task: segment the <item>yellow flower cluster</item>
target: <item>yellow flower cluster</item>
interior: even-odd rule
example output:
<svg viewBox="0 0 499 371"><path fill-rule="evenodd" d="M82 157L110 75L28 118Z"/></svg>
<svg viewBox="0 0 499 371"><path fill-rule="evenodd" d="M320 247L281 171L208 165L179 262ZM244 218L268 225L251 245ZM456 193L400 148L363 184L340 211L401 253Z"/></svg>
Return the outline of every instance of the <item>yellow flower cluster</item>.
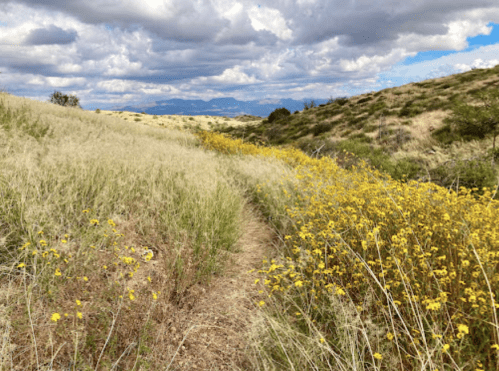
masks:
<svg viewBox="0 0 499 371"><path fill-rule="evenodd" d="M300 184L299 202L286 210L293 223L295 232L283 238L291 254L280 264L272 260L262 272L266 275L265 284L273 294L296 291L298 297L306 297L311 308L316 308L318 303L328 303L330 295L348 296L359 308L380 313L397 310L399 318L409 327L405 329L401 325L387 339L400 338L407 354L416 355L422 350L417 347L430 339L447 351L452 344L467 341L467 345L495 343L494 313L499 307L499 270L499 202L491 199L491 192L487 188L479 199L472 197L471 190L461 187L459 194L430 183L398 182L361 162L360 166L349 171L340 168L332 158L313 159L296 149L281 149L260 147L210 132L203 132L198 135L206 148L229 154L242 154L277 158L294 167ZM370 304L364 302L367 293L374 289L378 299ZM416 315L415 308L427 323L423 329ZM435 328L446 334L432 337ZM495 357L493 347L488 357Z"/></svg>
<svg viewBox="0 0 499 371"><path fill-rule="evenodd" d="M71 293L76 297L81 298L87 294L92 282L104 279L108 280L114 288L112 292L118 292L115 298L123 298L119 293L127 289L129 301L134 301L138 296L134 290L127 288L127 282L142 267L138 259L142 258L146 263L152 259L154 253L146 247L143 248L147 253L143 256L132 247L126 246L120 247L118 241L123 235L115 229L116 225L114 221L110 219L106 223L111 227L111 231L103 231L104 238L97 249L95 245L88 246L88 249L78 246L78 242L72 243L68 234L64 234L64 239L46 237L35 242L27 242L18 249L21 253L22 261L16 266L25 270L49 272L49 280L43 280L45 286L44 291L50 295L54 292L58 291L57 287L63 287L73 281L79 281L83 283L75 286ZM52 313L50 320L56 323L62 318L58 311ZM89 219L89 225L94 226L100 226L99 219ZM157 300L160 292L149 290L153 300ZM76 318L83 319L83 314L78 308L75 313ZM82 307L82 299L76 299L77 308ZM100 262L101 271L95 269L95 264ZM151 277L147 277L148 285L153 283ZM39 230L38 235L42 236L45 232ZM82 212L88 213L89 209ZM66 312L64 317L69 317Z"/></svg>

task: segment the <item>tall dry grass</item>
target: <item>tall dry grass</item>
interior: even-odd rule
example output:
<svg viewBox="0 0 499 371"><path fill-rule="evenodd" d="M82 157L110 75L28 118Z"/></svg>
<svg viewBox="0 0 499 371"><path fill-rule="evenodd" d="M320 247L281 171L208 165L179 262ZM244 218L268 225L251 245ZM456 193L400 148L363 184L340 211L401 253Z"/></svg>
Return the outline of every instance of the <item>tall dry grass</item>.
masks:
<svg viewBox="0 0 499 371"><path fill-rule="evenodd" d="M169 343L161 342L158 332L171 315L171 305L178 301L189 287L198 282L209 283L212 275L223 273L228 251L232 251L241 231L240 218L245 196L224 162L219 161L218 155L198 148L198 140L187 132L156 128L84 111L16 97L3 93L0 97L0 228L1 269L0 322L2 326L1 369L156 369L170 364L176 352Z"/></svg>

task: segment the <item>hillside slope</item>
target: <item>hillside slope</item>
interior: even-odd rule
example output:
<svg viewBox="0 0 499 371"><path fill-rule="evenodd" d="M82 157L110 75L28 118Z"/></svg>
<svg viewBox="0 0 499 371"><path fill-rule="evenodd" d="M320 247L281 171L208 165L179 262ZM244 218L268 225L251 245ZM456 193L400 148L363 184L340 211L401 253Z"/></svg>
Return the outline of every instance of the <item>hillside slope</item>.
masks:
<svg viewBox="0 0 499 371"><path fill-rule="evenodd" d="M347 150L366 160L373 166L399 179L406 173L408 179L421 180L433 180L444 187L454 183L459 173L457 168L451 173L442 174L442 167L453 168L462 160L467 163L479 161L492 164L486 169L488 186L498 179L491 173L498 170L497 161L492 162L492 137L463 141L448 132L449 117L458 102L474 105L480 104L478 93L496 90L499 86L499 65L489 69L477 69L467 72L386 89L348 98L339 98L330 103L306 109L271 122L263 119L259 125L229 127L219 131L250 142L271 145L291 145L317 156L327 155L341 159L343 150ZM466 182L462 185L481 187L481 183Z"/></svg>

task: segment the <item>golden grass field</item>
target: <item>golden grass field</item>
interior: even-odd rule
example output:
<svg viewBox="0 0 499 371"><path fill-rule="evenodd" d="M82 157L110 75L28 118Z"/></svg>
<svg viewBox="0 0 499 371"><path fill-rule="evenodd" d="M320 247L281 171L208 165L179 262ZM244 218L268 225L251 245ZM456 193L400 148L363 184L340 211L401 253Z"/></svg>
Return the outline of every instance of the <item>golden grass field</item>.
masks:
<svg viewBox="0 0 499 371"><path fill-rule="evenodd" d="M119 118L132 123L141 123L157 127L163 127L173 129L181 129L193 127L199 125L200 128L204 130L209 130L216 126L241 126L254 124L260 121L248 121L244 122L233 118L214 116L210 116L200 115L196 116L182 115L154 115L144 114L126 111L114 111L100 110L101 114Z"/></svg>

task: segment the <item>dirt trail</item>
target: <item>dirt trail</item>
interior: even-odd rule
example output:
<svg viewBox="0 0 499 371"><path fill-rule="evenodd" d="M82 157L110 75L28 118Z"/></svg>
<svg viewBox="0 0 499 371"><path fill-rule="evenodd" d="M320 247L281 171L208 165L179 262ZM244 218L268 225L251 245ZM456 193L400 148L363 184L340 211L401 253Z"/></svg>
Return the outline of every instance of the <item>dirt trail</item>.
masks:
<svg viewBox="0 0 499 371"><path fill-rule="evenodd" d="M245 344L244 339L245 334L249 329L256 310L254 304L257 300L258 293L254 283L257 276L257 272L247 273L254 268L260 268L263 256L269 253L274 233L270 227L262 221L250 205L246 205L244 210L243 229L243 234L238 243L242 251L231 255L231 262L223 275L214 277L209 286L194 286L181 300L180 307L173 317L166 332L177 339L178 351L171 365L169 370L249 370L251 366L244 353Z"/></svg>

